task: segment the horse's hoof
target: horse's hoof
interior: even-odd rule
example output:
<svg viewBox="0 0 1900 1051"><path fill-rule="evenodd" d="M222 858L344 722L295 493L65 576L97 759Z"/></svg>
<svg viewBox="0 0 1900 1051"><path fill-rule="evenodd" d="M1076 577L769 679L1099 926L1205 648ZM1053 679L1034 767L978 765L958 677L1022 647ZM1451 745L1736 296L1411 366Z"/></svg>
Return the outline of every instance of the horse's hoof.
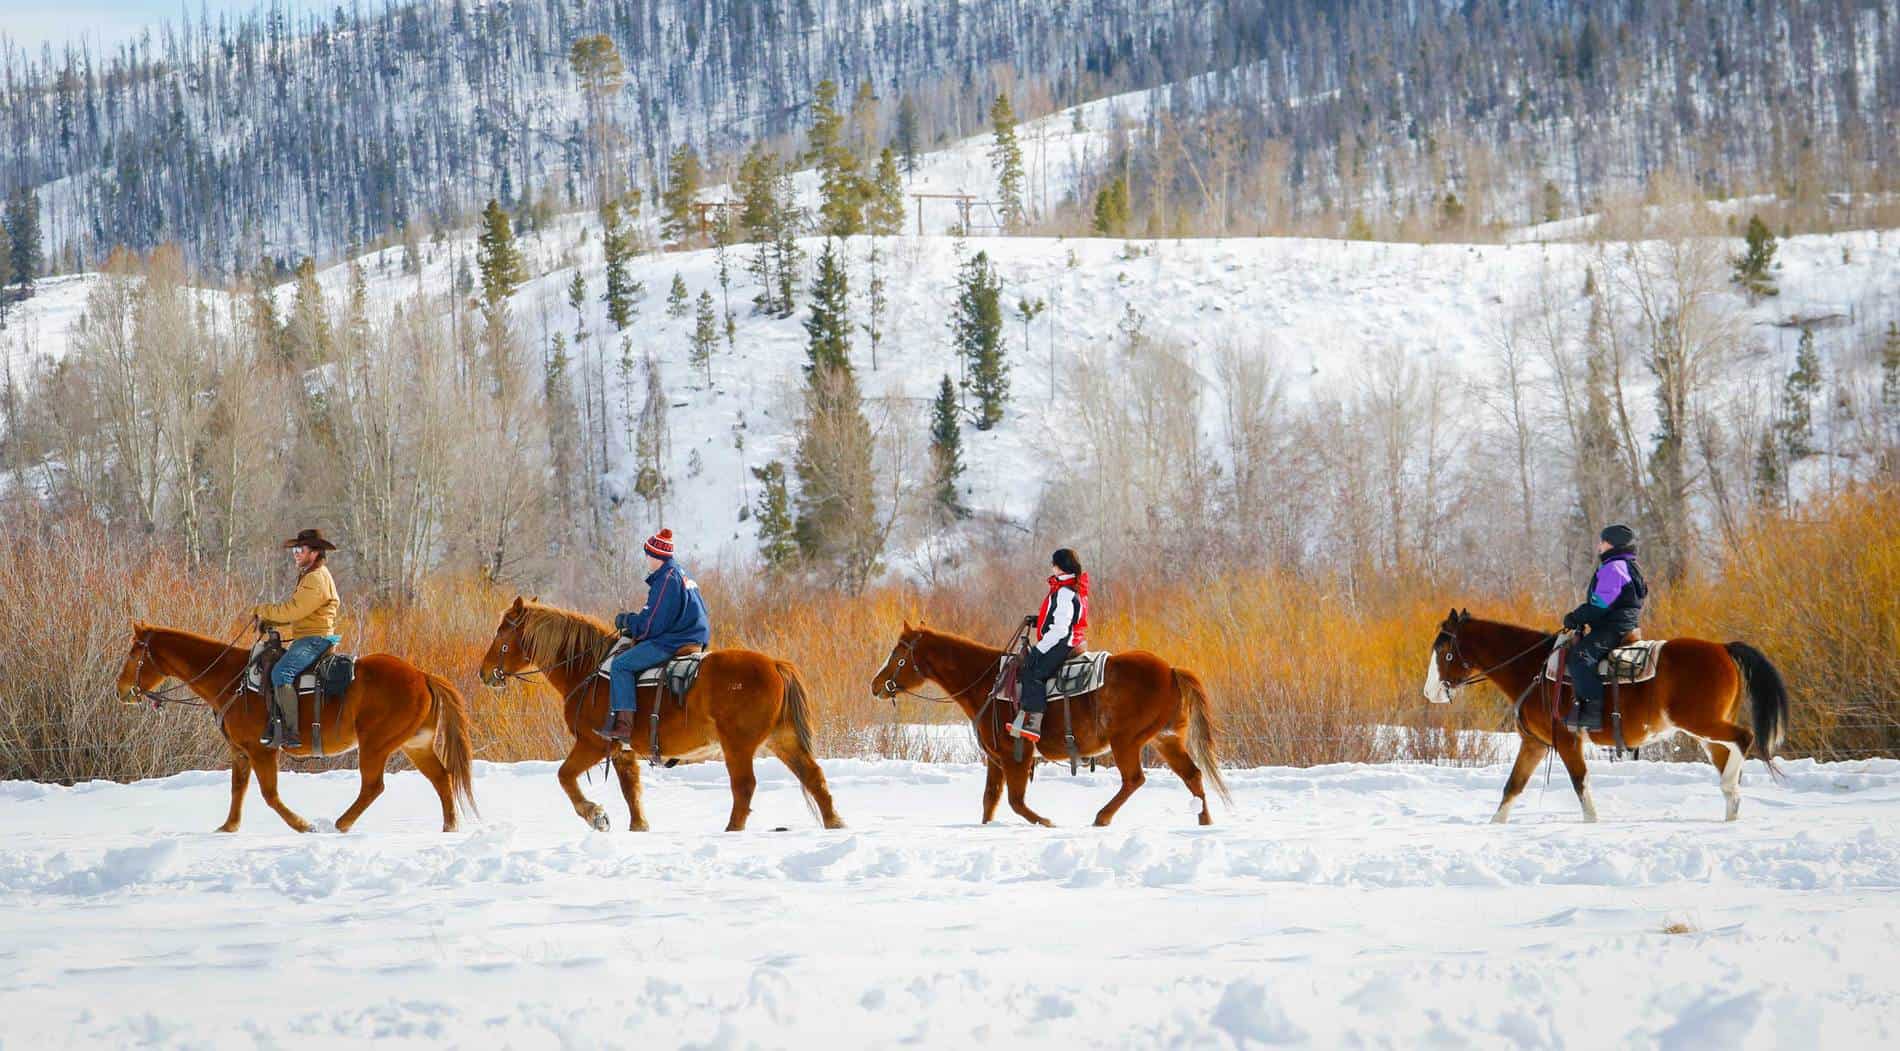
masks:
<svg viewBox="0 0 1900 1051"><path fill-rule="evenodd" d="M643 821L630 823L629 831L634 832L645 832L649 830L648 824Z"/></svg>
<svg viewBox="0 0 1900 1051"><path fill-rule="evenodd" d="M1210 813L1203 811L1198 815L1197 823L1201 826L1210 826L1213 824Z"/></svg>
<svg viewBox="0 0 1900 1051"><path fill-rule="evenodd" d="M823 821L824 827L829 830L841 830L847 827L846 823L840 818L834 816Z"/></svg>
<svg viewBox="0 0 1900 1051"><path fill-rule="evenodd" d="M218 827L215 831L219 833L234 833L238 830L238 826L233 823L228 823Z"/></svg>
<svg viewBox="0 0 1900 1051"><path fill-rule="evenodd" d="M589 824L595 831L606 832L610 830L610 822L607 814L603 811L596 811L589 820Z"/></svg>

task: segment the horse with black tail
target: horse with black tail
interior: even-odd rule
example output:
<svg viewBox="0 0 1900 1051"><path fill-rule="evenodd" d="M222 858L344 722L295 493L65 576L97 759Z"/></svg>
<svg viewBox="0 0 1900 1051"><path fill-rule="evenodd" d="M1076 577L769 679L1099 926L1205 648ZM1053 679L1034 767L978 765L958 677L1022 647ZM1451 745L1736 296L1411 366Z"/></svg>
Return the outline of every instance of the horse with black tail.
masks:
<svg viewBox="0 0 1900 1051"><path fill-rule="evenodd" d="M1736 820L1740 806L1740 777L1745 756L1754 755L1779 777L1773 758L1787 725L1789 701L1779 670L1758 650L1744 642L1719 643L1693 638L1670 638L1663 644L1654 678L1616 686L1623 745L1633 748L1680 731L1698 739L1719 773L1727 820ZM1428 701L1449 702L1464 687L1488 680L1513 701L1521 748L1492 821L1502 823L1545 755L1553 748L1566 766L1587 822L1598 820L1583 754L1583 736L1566 725L1563 716L1568 704L1540 678L1561 636L1471 616L1468 611L1452 610L1437 629L1423 691ZM1744 694L1751 701L1753 729L1733 721ZM1590 731L1589 739L1602 746L1617 745L1614 729Z"/></svg>

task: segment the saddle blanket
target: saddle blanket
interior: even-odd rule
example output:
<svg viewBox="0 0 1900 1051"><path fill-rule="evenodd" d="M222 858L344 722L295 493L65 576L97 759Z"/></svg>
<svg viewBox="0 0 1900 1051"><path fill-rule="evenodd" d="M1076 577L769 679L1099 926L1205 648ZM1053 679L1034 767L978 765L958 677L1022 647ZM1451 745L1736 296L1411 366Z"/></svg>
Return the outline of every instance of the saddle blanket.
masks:
<svg viewBox="0 0 1900 1051"><path fill-rule="evenodd" d="M701 662L707 655L707 651L702 651L673 657L664 663L642 671L637 678L636 688L658 685L664 681L675 696L683 698L696 681ZM611 678L611 662L619 654L634 645L633 641L622 636L613 646L597 668L596 675L602 678Z"/></svg>
<svg viewBox="0 0 1900 1051"><path fill-rule="evenodd" d="M1051 699L1079 696L1100 689L1104 683L1106 661L1112 655L1107 651L1087 651L1067 659L1054 676L1046 680L1047 696Z"/></svg>
<svg viewBox="0 0 1900 1051"><path fill-rule="evenodd" d="M1611 650L1598 664L1598 671L1606 684L1630 685L1645 682L1656 677L1660 662L1660 652L1666 640L1645 640ZM1546 664L1545 679L1558 682L1562 671L1559 662L1562 651L1553 651Z"/></svg>

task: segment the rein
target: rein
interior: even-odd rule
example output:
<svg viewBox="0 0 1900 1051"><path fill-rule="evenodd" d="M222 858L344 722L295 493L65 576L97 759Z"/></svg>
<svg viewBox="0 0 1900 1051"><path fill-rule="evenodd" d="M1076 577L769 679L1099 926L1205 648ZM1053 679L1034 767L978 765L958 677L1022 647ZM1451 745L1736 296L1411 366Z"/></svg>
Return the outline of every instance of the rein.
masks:
<svg viewBox="0 0 1900 1051"><path fill-rule="evenodd" d="M1526 649L1505 660L1492 665L1465 677L1454 683L1445 683L1446 689L1452 691L1460 690L1467 686L1488 680L1491 674L1508 666L1529 655L1558 637L1556 634L1546 634ZM1454 631L1450 636L1452 657L1463 661L1459 648L1458 634Z"/></svg>
<svg viewBox="0 0 1900 1051"><path fill-rule="evenodd" d="M236 647L236 643L251 626L245 624L204 668L189 678L157 690L147 690L137 685L139 674L146 660L152 656L150 636L138 640L140 655L134 670L134 695L152 704L153 710L160 710L167 704L190 707L215 708L214 714L221 723L224 714L237 698L237 694L219 705L201 698L177 695L174 691L182 689L191 694L190 686L199 681ZM243 678L247 668L241 669L217 691L220 696Z"/></svg>
<svg viewBox="0 0 1900 1051"><path fill-rule="evenodd" d="M977 678L961 689L950 692L943 698L934 697L901 687L893 677L885 679L882 690L895 706L897 695L902 695L933 702L939 702L960 697L994 674L994 662L979 673ZM916 663L915 650L917 638L906 641L900 641L897 645L905 650L908 658L896 658L896 667L904 667L906 663Z"/></svg>

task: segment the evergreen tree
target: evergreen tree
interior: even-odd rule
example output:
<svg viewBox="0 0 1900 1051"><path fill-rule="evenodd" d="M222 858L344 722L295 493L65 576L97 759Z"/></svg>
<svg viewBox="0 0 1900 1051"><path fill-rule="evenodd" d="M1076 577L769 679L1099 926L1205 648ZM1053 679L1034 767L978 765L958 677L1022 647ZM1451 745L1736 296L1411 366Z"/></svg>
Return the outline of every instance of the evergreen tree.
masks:
<svg viewBox="0 0 1900 1051"><path fill-rule="evenodd" d="M804 560L825 570L834 584L856 591L875 570L883 542L874 499L873 440L849 356L848 288L843 267L831 241L827 241L811 292L805 413L800 422L794 466L799 483L795 532Z"/></svg>
<svg viewBox="0 0 1900 1051"><path fill-rule="evenodd" d="M791 317L795 309L795 288L802 253L797 245L798 213L795 203L793 173L789 167L782 167L777 174L774 196L778 204L774 217L775 236L772 246L773 267L777 293L772 314L781 319Z"/></svg>
<svg viewBox="0 0 1900 1051"><path fill-rule="evenodd" d="M576 460L575 414L566 338L561 332L555 332L544 365L543 398L548 429L551 476L562 523L571 522Z"/></svg>
<svg viewBox="0 0 1900 1051"><path fill-rule="evenodd" d="M761 558L769 570L780 571L790 567L798 554L798 546L783 462L774 461L752 469L752 474L762 484L755 508Z"/></svg>
<svg viewBox="0 0 1900 1051"><path fill-rule="evenodd" d="M1021 150L1016 133L1016 119L1006 93L999 93L989 112L993 135L990 157L997 181L998 206L1004 227L1013 231L1021 228L1025 220L1023 193L1025 175Z"/></svg>
<svg viewBox="0 0 1900 1051"><path fill-rule="evenodd" d="M851 326L848 317L848 280L834 242L828 238L818 260L817 271L811 290L811 314L805 325L808 336L808 372L850 367L849 359Z"/></svg>
<svg viewBox="0 0 1900 1051"><path fill-rule="evenodd" d="M6 313L12 302L11 298L5 291L5 286L13 282L13 270L12 253L8 251L0 251L0 326L4 325ZM0 234L8 231L0 230Z"/></svg>
<svg viewBox="0 0 1900 1051"><path fill-rule="evenodd" d="M619 203L609 201L601 210L606 285L603 300L608 305L608 314L617 331L624 332L632 322L637 310L637 300L643 289L643 283L632 279L629 269L629 261L633 253L633 235L623 223Z"/></svg>
<svg viewBox="0 0 1900 1051"><path fill-rule="evenodd" d="M330 361L333 345L333 339L327 304L317 278L314 260L306 256L295 270L295 289L292 313L286 327L286 334L293 359L307 366Z"/></svg>
<svg viewBox="0 0 1900 1051"><path fill-rule="evenodd" d="M1541 218L1543 222L1554 222L1562 218L1563 201L1561 191L1554 181L1546 180L1542 189L1542 213Z"/></svg>
<svg viewBox="0 0 1900 1051"><path fill-rule="evenodd" d="M1821 368L1812 331L1804 328L1798 343L1795 365L1785 380L1782 401L1782 417L1778 425L1782 438L1782 446L1789 461L1798 461L1814 454L1812 424L1813 404L1822 384Z"/></svg>
<svg viewBox="0 0 1900 1051"><path fill-rule="evenodd" d="M870 345L871 366L874 372L878 367L878 351L884 336L884 321L888 306L886 283L881 271L882 252L877 238L873 236L867 258L868 269L867 296L867 322L862 326Z"/></svg>
<svg viewBox="0 0 1900 1051"><path fill-rule="evenodd" d="M1883 347L1881 363L1882 374L1881 399L1883 408L1890 414L1900 414L1900 322L1890 322Z"/></svg>
<svg viewBox="0 0 1900 1051"><path fill-rule="evenodd" d="M1754 491L1757 505L1766 508L1776 508L1783 505L1786 485L1786 479L1781 460L1781 452L1772 433L1764 432L1759 443L1755 464Z"/></svg>
<svg viewBox="0 0 1900 1051"><path fill-rule="evenodd" d="M666 312L669 317L676 319L684 318L689 310L689 291L681 275L676 272L672 279L669 291Z"/></svg>
<svg viewBox="0 0 1900 1051"><path fill-rule="evenodd" d="M721 291L721 303L725 335L729 351L734 349L735 325L730 299L731 280L729 250L734 234L734 223L729 209L721 209L714 227L714 235L717 266L717 278Z"/></svg>
<svg viewBox="0 0 1900 1051"><path fill-rule="evenodd" d="M905 175L914 175L918 167L917 160L921 144L921 134L917 109L912 97L908 93L901 99L896 117L894 146Z"/></svg>
<svg viewBox="0 0 1900 1051"><path fill-rule="evenodd" d="M953 344L966 361L966 384L978 401L976 423L979 430L988 430L1001 420L1008 393L1007 363L1004 357L1000 280L986 253L979 252L965 264L959 276L959 291L952 323Z"/></svg>
<svg viewBox="0 0 1900 1051"><path fill-rule="evenodd" d="M820 215L823 231L830 236L848 236L862 231L866 190L857 159L845 140L844 118L837 108L837 90L834 82L828 79L818 85L813 105L813 123L808 132L808 161L817 167L820 183Z"/></svg>
<svg viewBox="0 0 1900 1051"><path fill-rule="evenodd" d="M1101 236L1117 237L1124 236L1131 216L1128 184L1125 177L1118 175L1097 193L1094 204L1092 225L1095 232Z"/></svg>
<svg viewBox="0 0 1900 1051"><path fill-rule="evenodd" d="M960 421L955 387L947 373L942 378L939 390L932 406L931 426L932 510L943 522L967 517L968 513L961 502L956 483L965 470L961 458Z"/></svg>
<svg viewBox="0 0 1900 1051"><path fill-rule="evenodd" d="M662 235L671 242L683 242L695 233L692 205L696 199L703 180L703 173L697 153L689 146L682 144L673 151L668 164L667 184L662 195Z"/></svg>
<svg viewBox="0 0 1900 1051"><path fill-rule="evenodd" d="M893 150L887 147L881 152L874 173L871 193L865 212L866 228L874 235L895 235L901 232L905 211L902 187Z"/></svg>
<svg viewBox="0 0 1900 1051"><path fill-rule="evenodd" d="M485 304L492 310L501 306L526 279L525 267L515 244L507 214L496 199L491 198L482 214L481 230L477 240L477 260L481 278Z"/></svg>
<svg viewBox="0 0 1900 1051"><path fill-rule="evenodd" d="M1751 300L1777 295L1778 289L1772 276L1777 245L1775 237L1758 215L1752 215L1746 229L1744 252L1732 259L1734 269L1733 282L1743 288Z"/></svg>
<svg viewBox="0 0 1900 1051"><path fill-rule="evenodd" d="M9 243L10 278L0 281L0 286L14 280L24 287L31 286L41 273L43 265L43 257L39 215L39 204L35 190L23 186L9 199L6 209L5 222Z"/></svg>
<svg viewBox="0 0 1900 1051"><path fill-rule="evenodd" d="M698 298L692 342L691 356L693 364L703 370L708 389L712 383L710 364L719 338L714 303L709 290L702 290Z"/></svg>

